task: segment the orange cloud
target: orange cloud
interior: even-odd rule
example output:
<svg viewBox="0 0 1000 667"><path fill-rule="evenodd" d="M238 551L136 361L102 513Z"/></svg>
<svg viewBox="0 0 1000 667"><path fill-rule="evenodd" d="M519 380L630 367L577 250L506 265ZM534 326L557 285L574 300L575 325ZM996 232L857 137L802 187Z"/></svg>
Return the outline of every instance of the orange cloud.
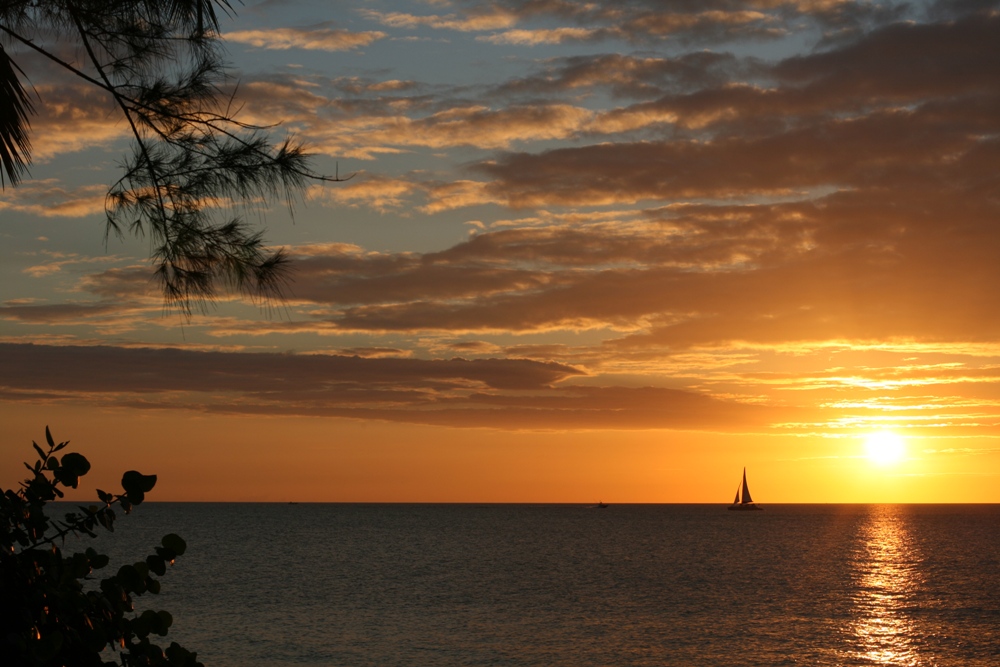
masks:
<svg viewBox="0 0 1000 667"><path fill-rule="evenodd" d="M48 218L59 217L76 218L105 213L104 202L107 186L103 185L92 185L73 188L67 188L56 179L30 181L10 190L5 200L0 202L0 212L4 210L35 215Z"/></svg>
<svg viewBox="0 0 1000 667"><path fill-rule="evenodd" d="M565 104L511 106L503 109L492 109L481 105L453 108L416 119L395 117L379 121L368 128L358 128L351 141L361 145L425 146L435 148L462 146L473 146L481 148L505 148L516 142L522 142L559 139L570 136L578 130L583 122L593 116L591 111Z"/></svg>
<svg viewBox="0 0 1000 667"><path fill-rule="evenodd" d="M521 29L509 30L493 35L476 37L478 40L496 44L526 45L531 46L542 44L558 44L576 41L588 41L608 37L610 31L584 28L565 27L553 29Z"/></svg>
<svg viewBox="0 0 1000 667"><path fill-rule="evenodd" d="M294 48L309 50L336 51L345 51L367 46L376 41L387 37L386 33L378 31L352 32L348 30L325 28L271 28L267 29L226 32L223 39L232 42L248 44L255 47L276 50L286 50Z"/></svg>
<svg viewBox="0 0 1000 667"><path fill-rule="evenodd" d="M363 205L381 212L401 207L407 199L418 187L415 183L399 179L395 179L360 173L357 179L344 185L333 188L321 186L311 186L306 193L307 199L313 201L326 201L354 207Z"/></svg>
<svg viewBox="0 0 1000 667"><path fill-rule="evenodd" d="M114 257L84 257L75 253L63 253L48 251L42 251L41 254L47 256L49 261L44 263L31 266L23 270L23 273L38 278L52 275L61 272L64 267L82 264L103 263L108 263L118 260Z"/></svg>
<svg viewBox="0 0 1000 667"><path fill-rule="evenodd" d="M515 24L517 20L516 15L510 12L498 9L483 11L473 11L463 15L457 14L443 15L429 15L421 16L399 12L381 12L373 10L362 10L362 15L390 27L411 29L424 26L436 29L444 29L468 32L501 29L509 27Z"/></svg>
<svg viewBox="0 0 1000 667"><path fill-rule="evenodd" d="M466 180L461 180L440 184L425 184L428 203L421 207L422 211L429 214L465 207L491 203L500 204L504 203L504 199L496 195L486 182Z"/></svg>
<svg viewBox="0 0 1000 667"><path fill-rule="evenodd" d="M108 149L131 137L127 124L120 122L112 98L106 93L91 86L67 80L65 76L60 75L53 81L38 81L34 87L37 97L34 105L37 113L31 119L32 159L38 163L48 163L59 155L95 148Z"/></svg>

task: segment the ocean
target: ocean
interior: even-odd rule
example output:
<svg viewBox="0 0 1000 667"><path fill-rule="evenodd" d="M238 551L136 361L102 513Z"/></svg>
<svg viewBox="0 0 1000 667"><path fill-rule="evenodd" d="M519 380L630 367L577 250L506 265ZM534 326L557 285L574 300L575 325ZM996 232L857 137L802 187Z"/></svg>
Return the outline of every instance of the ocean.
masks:
<svg viewBox="0 0 1000 667"><path fill-rule="evenodd" d="M185 537L189 550L162 579L163 593L138 597L139 608L167 609L175 619L168 638L196 651L207 667L502 666L829 666L878 665L992 667L1000 664L1000 505L768 505L765 512L727 512L722 505L612 505L606 509L577 505L247 504L147 503L119 521L115 533L99 538L99 548L112 557L112 568L144 558L168 531Z"/></svg>

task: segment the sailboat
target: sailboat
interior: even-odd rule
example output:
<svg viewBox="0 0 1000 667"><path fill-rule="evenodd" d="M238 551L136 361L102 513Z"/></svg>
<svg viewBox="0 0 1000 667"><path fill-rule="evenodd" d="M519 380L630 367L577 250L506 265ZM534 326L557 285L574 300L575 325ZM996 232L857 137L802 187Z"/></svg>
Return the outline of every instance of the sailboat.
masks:
<svg viewBox="0 0 1000 667"><path fill-rule="evenodd" d="M734 501L727 509L733 511L756 511L764 509L755 505L750 494L746 478L746 470L744 467L742 483L742 500L739 486L737 489Z"/></svg>

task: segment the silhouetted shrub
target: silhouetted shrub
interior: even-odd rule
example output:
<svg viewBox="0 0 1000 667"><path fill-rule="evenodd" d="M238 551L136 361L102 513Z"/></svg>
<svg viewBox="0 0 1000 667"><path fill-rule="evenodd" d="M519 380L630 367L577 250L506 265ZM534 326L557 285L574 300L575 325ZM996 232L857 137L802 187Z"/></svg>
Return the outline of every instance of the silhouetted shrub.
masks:
<svg viewBox="0 0 1000 667"><path fill-rule="evenodd" d="M151 636L166 636L173 619L167 611L134 612L133 597L161 591L158 577L187 549L184 540L169 533L144 561L122 566L97 584L93 574L109 566L109 558L90 547L82 553L64 554L61 547L69 535L96 537L95 529L114 530L116 504L126 513L141 503L156 484L156 476L128 470L122 477L123 494L113 494L97 489L99 504L80 506L57 521L46 514L46 505L64 496L60 487L78 488L79 479L91 469L86 457L75 452L57 456L69 442L55 443L46 426L47 451L33 443L39 458L33 465L25 464L31 475L17 491L0 489L0 665L7 667L88 667L120 664L125 667L146 666L202 667L193 654L174 642L164 649L150 641Z"/></svg>

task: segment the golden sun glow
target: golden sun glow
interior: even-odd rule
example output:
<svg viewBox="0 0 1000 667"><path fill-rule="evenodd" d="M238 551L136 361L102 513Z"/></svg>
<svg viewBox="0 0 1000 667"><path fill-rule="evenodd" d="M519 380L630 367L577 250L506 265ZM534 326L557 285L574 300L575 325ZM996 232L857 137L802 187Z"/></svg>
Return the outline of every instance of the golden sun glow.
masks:
<svg viewBox="0 0 1000 667"><path fill-rule="evenodd" d="M865 449L868 459L872 462L881 466L895 464L902 460L905 454L905 445L902 437L890 431L878 431L868 435L865 440Z"/></svg>

